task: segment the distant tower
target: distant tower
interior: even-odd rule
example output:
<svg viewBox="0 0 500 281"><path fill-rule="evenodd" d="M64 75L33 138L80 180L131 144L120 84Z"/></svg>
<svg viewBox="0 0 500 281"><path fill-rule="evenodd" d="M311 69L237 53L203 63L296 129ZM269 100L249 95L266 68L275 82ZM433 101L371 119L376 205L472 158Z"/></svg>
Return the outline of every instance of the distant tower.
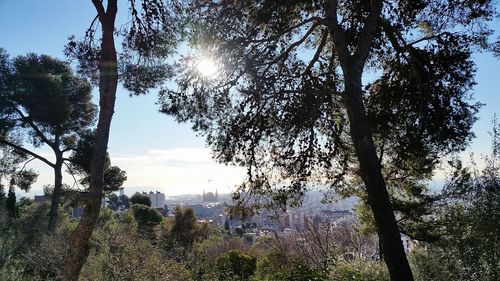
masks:
<svg viewBox="0 0 500 281"><path fill-rule="evenodd" d="M206 200L206 194L204 189L203 191L203 202L207 201Z"/></svg>
<svg viewBox="0 0 500 281"><path fill-rule="evenodd" d="M216 188L215 197L215 201L218 202L219 201L218 198L218 192Z"/></svg>

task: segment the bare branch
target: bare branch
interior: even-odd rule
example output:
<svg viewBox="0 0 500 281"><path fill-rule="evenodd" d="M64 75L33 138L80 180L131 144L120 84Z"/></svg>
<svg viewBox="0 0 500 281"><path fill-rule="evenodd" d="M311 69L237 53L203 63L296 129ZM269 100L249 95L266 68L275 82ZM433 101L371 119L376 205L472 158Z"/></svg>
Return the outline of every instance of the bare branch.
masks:
<svg viewBox="0 0 500 281"><path fill-rule="evenodd" d="M18 151L32 156L40 160L48 165L53 168L55 167L55 165L45 158L23 147L11 142L4 139L0 139L0 143L2 143L11 147Z"/></svg>
<svg viewBox="0 0 500 281"><path fill-rule="evenodd" d="M316 24L324 24L326 23L325 19L318 17L312 17L307 19L306 19L295 25L291 27L286 29L279 33L269 38L262 39L248 40L244 40L240 42L245 43L259 43L273 41L278 39L282 36L293 31L293 30L301 27L308 23L312 22L316 22Z"/></svg>
<svg viewBox="0 0 500 281"><path fill-rule="evenodd" d="M73 188L76 185L79 190L80 188L78 184L78 182L74 175L75 174L69 165L64 161L63 164L64 162L64 164L68 169L69 170L72 177L74 181Z"/></svg>
<svg viewBox="0 0 500 281"><path fill-rule="evenodd" d="M297 41L293 43L282 53L275 59L273 61L266 63L263 65L267 64L268 66L266 69L266 71L274 64L284 59L289 55L291 51L302 44L314 31L319 25L319 23L314 23L311 27L305 34L302 38Z"/></svg>
<svg viewBox="0 0 500 281"><path fill-rule="evenodd" d="M24 163L23 167L21 168L19 172L22 172L25 168L28 163L37 158L34 157Z"/></svg>
<svg viewBox="0 0 500 281"><path fill-rule="evenodd" d="M21 118L23 122L27 123L35 132L37 136L41 138L43 142L44 142L51 147L54 151L58 150L59 149L55 147L54 143L49 140L33 122L33 120L27 116L24 115L21 110L14 105L11 105L11 106L18 114Z"/></svg>
<svg viewBox="0 0 500 281"><path fill-rule="evenodd" d="M327 42L328 36L328 31L324 29L320 44L317 49L315 54L312 59L309 63L305 70L303 74L307 74L311 69L315 63L316 63L319 58L321 53Z"/></svg>

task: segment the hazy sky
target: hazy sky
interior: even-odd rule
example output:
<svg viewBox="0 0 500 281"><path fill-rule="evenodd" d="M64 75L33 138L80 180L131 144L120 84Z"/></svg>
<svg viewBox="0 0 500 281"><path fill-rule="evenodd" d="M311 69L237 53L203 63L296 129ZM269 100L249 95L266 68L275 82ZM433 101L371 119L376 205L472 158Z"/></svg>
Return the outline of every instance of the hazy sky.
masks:
<svg viewBox="0 0 500 281"><path fill-rule="evenodd" d="M243 178L244 170L240 168L226 167L213 161L203 139L195 136L188 124L178 124L170 117L159 113L156 105L157 93L153 92L146 96L130 97L125 90L119 89L110 135L109 150L113 164L119 166L127 172L128 179L125 183L126 193L131 193L140 187L143 191L156 190L162 191L169 195L192 193L201 193L203 189L210 190L218 188L219 192L226 192ZM67 41L68 36L73 34L80 38L96 14L90 0L0 0L0 47L4 47L11 56L23 55L29 52L46 54L64 59L63 48ZM484 104L479 113L480 119L473 128L477 137L470 149L476 154L487 154L490 148L488 131L491 127L490 122L499 105L498 99L500 72L500 61L488 54L475 54L477 66L477 79L478 84L475 88L475 99ZM32 192L40 192L42 185L53 183L53 172L42 163L33 161L32 167L40 171L40 176ZM127 18L126 1L122 0L119 7L119 14L117 22L125 22ZM66 174L64 181L71 185L74 181ZM41 150L42 154L49 156L51 151ZM498 18L495 23L497 30L500 25Z"/></svg>

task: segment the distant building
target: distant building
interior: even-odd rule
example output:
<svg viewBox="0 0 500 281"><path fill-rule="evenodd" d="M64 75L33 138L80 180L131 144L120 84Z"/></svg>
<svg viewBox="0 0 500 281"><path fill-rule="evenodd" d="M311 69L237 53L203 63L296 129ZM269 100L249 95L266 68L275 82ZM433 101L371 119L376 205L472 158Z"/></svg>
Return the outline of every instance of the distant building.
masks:
<svg viewBox="0 0 500 281"><path fill-rule="evenodd" d="M219 201L218 194L218 192L216 188L215 194L211 192L205 193L205 189L203 192L203 202L208 203L212 202L214 203Z"/></svg>
<svg viewBox="0 0 500 281"><path fill-rule="evenodd" d="M244 233L242 237L243 241L251 245L255 243L256 239L256 233Z"/></svg>
<svg viewBox="0 0 500 281"><path fill-rule="evenodd" d="M150 199L152 208L165 208L165 194L158 191L154 192L150 191L152 192L147 193L143 192L142 195L146 196Z"/></svg>
<svg viewBox="0 0 500 281"><path fill-rule="evenodd" d="M35 195L34 198L34 202L40 203L44 202L48 202L52 199L48 196L44 195Z"/></svg>
<svg viewBox="0 0 500 281"><path fill-rule="evenodd" d="M299 212L290 212L289 215L289 227L292 229L301 231L304 227L304 217L303 213Z"/></svg>

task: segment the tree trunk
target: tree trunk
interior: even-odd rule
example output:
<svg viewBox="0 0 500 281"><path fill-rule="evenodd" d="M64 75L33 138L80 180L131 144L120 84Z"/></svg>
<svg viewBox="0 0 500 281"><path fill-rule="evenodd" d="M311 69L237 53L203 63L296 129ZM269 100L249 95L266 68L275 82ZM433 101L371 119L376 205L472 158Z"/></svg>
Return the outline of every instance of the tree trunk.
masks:
<svg viewBox="0 0 500 281"><path fill-rule="evenodd" d="M87 258L90 249L89 240L100 211L103 183L104 164L107 150L110 126L114 109L118 79L117 62L117 57L114 40L114 24L117 11L117 0L108 0L107 10L104 12L101 1L93 0L93 2L96 7L102 27L101 55L99 63L99 87L100 99L99 104L100 108L94 148L91 162L90 177L90 188L83 215L71 237L64 270L64 280L78 280L79 273Z"/></svg>
<svg viewBox="0 0 500 281"><path fill-rule="evenodd" d="M49 233L54 233L57 227L58 221L58 212L59 208L62 189L62 164L63 166L62 154L57 156L56 162L54 166L54 190L53 188L51 207L49 216L48 229Z"/></svg>
<svg viewBox="0 0 500 281"><path fill-rule="evenodd" d="M362 85L361 80L362 72L352 63L353 67L343 67L345 86L344 101L347 111L350 124L350 130L351 136L360 167L361 176L366 188L368 196L368 202L372 210L375 220L380 243L382 246L383 255L390 274L391 280L396 281L412 281L413 277L404 249L403 245L384 179L382 175L381 166L377 156L366 112L362 98Z"/></svg>

